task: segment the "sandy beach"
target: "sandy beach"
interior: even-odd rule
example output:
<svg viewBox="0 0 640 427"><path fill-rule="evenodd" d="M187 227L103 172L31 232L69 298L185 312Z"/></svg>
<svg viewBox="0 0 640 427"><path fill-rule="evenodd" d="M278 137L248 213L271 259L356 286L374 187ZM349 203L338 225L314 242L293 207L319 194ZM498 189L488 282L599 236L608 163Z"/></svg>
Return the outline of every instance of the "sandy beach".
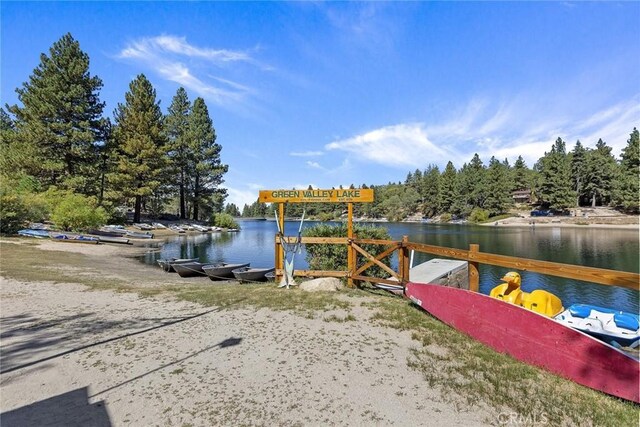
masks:
<svg viewBox="0 0 640 427"><path fill-rule="evenodd" d="M374 311L360 303L351 311L357 321L337 322L326 320L344 315L341 311L323 312L311 318L283 311L205 307L164 296L142 297L135 293L92 289L76 284L19 281L3 278L0 289L2 338L1 410L3 426L69 426L152 425L175 426L243 425L413 425L473 426L491 423L496 417L479 405L467 410L444 397L406 364L416 344L409 334L367 322ZM143 268L122 254L139 249L102 245L65 245L45 241L39 248L68 251L97 259L106 257L120 267L116 274L124 277ZM158 269L144 267L144 274L130 276L144 288L167 276Z"/></svg>

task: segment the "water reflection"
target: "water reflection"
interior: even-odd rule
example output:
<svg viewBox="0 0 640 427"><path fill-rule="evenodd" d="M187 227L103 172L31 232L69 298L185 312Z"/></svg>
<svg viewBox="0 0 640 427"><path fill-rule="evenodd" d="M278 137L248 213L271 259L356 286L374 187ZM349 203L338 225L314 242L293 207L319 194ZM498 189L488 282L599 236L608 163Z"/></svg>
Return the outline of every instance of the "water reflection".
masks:
<svg viewBox="0 0 640 427"><path fill-rule="evenodd" d="M639 272L639 244L637 231L587 228L521 228L409 223L375 223L371 225L386 228L393 239L398 240L407 235L412 242L462 249L468 249L471 243L480 244L480 251L512 256L633 272ZM269 267L274 265L274 240L277 229L275 221L241 221L242 230L238 233L208 233L199 235L170 237L159 252L149 253L143 258L145 263L154 264L159 258L197 258L202 262L249 262L256 267ZM529 272L520 272L523 279L523 289L528 292L537 289L545 289L557 295L562 299L565 306L578 302L612 307L628 311L638 311L640 305L637 291L548 276ZM480 292L487 293L509 269L485 265L480 265ZM285 222L285 235L297 236L299 222ZM308 268L303 247L302 253L296 256L295 269ZM416 253L414 264L429 260L434 256ZM304 227L313 226L315 222L305 222ZM397 266L397 257L391 261Z"/></svg>

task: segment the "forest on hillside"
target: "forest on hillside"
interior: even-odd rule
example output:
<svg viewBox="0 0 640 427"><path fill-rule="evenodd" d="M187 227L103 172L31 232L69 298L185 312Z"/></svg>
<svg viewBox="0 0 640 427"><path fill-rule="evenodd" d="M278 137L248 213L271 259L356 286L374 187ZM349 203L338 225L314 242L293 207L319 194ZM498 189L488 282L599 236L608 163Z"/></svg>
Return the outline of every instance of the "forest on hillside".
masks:
<svg viewBox="0 0 640 427"><path fill-rule="evenodd" d="M634 127L618 161L614 156L611 148L602 139L598 140L594 148L587 148L578 140L571 151L567 151L566 143L559 137L531 169L520 156L512 166L507 159L501 160L492 157L486 165L477 154L458 170L450 160L442 172L437 165L429 165L423 170L418 169L408 173L404 181L382 185L361 185L360 188L373 188L375 193L374 203L354 204L354 216L374 219L385 218L391 221L400 221L417 214L425 218L440 216L446 218L463 218L475 221L481 221L508 213L515 205L514 192L526 195L529 204L563 213L571 208L583 206L611 206L627 213L637 214L640 206L640 134ZM307 216L322 220L339 219L347 209L345 204L311 203L306 205L292 204L287 207L287 215L297 217L305 210ZM228 213L238 216L252 217L273 216L273 206L265 206L256 201L251 205L245 205L241 213L233 204L226 207Z"/></svg>

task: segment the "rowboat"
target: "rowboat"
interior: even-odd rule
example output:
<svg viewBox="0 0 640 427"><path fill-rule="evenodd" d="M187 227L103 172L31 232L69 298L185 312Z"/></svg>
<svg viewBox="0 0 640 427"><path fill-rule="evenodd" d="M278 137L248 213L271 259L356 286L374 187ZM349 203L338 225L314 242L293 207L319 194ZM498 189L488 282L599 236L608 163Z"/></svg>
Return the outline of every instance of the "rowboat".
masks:
<svg viewBox="0 0 640 427"><path fill-rule="evenodd" d="M180 263L171 263L171 265L176 272L182 277L189 277L206 276L205 272L204 272L202 267L207 264L202 263L194 261L190 262Z"/></svg>
<svg viewBox="0 0 640 427"><path fill-rule="evenodd" d="M62 242L71 243L96 244L100 243L99 242L99 238L90 236L80 235L71 235L62 233L60 234L51 234L51 239Z"/></svg>
<svg viewBox="0 0 640 427"><path fill-rule="evenodd" d="M109 236L97 236L97 237L100 242L109 243L125 244L129 244L129 239L125 237Z"/></svg>
<svg viewBox="0 0 640 427"><path fill-rule="evenodd" d="M153 233L143 232L127 231L124 235L130 238L143 239L151 239L154 237Z"/></svg>
<svg viewBox="0 0 640 427"><path fill-rule="evenodd" d="M405 294L412 302L443 322L481 342L499 352L507 354L523 362L540 367L577 383L614 396L640 403L640 361L619 349L580 331L566 326L552 318L513 304L472 291L436 285L410 282L406 285Z"/></svg>
<svg viewBox="0 0 640 427"><path fill-rule="evenodd" d="M48 231L39 229L24 229L18 231L18 235L25 237L44 238L48 238L50 237L50 233Z"/></svg>
<svg viewBox="0 0 640 427"><path fill-rule="evenodd" d="M634 348L640 346L640 329L639 314L631 313L585 304L573 304L567 309L555 317L555 320L565 325L586 333L617 347L627 347Z"/></svg>
<svg viewBox="0 0 640 427"><path fill-rule="evenodd" d="M238 268L248 267L251 263L235 264L220 262L219 263L209 264L203 266L202 268L203 270L211 280L217 280L226 278L230 277L234 277L233 270L240 269Z"/></svg>
<svg viewBox="0 0 640 427"><path fill-rule="evenodd" d="M183 259L179 258L173 258L169 259L159 260L157 262L162 269L167 272L176 272L176 271L173 267L174 264L182 264L187 263L194 262L198 260L198 258Z"/></svg>
<svg viewBox="0 0 640 427"><path fill-rule="evenodd" d="M232 272L235 278L241 282L250 282L265 281L267 273L275 271L275 268L253 268L248 266L246 267L238 268L233 270Z"/></svg>
<svg viewBox="0 0 640 427"><path fill-rule="evenodd" d="M126 234L126 230L116 229L115 228L111 229L102 228L100 229L94 229L89 231L89 234L98 236L111 237L121 237L125 235Z"/></svg>

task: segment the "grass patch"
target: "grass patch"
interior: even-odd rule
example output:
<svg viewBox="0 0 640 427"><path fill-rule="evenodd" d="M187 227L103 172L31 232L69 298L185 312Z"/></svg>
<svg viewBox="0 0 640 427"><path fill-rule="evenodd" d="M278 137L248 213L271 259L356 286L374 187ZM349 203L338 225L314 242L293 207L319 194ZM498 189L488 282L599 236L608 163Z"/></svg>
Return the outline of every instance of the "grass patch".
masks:
<svg viewBox="0 0 640 427"><path fill-rule="evenodd" d="M467 405L485 404L498 412L507 410L521 415L524 420L537 420L544 414L550 425L636 426L638 422L638 405L612 397L578 385L494 351L488 347L451 328L409 302L398 300L382 300L367 304L379 310L372 320L376 323L401 330L412 331L412 336L422 344L415 349L408 363L410 367L420 372L429 384L442 390L444 398L453 402L462 402Z"/></svg>
<svg viewBox="0 0 640 427"><path fill-rule="evenodd" d="M95 261L82 254L59 251L45 251L38 249L36 243L9 243L2 241L2 261L0 265L0 273L3 277L15 279L21 281L38 281L58 283L72 283L85 285L95 288L118 290L125 290L131 286L121 280L106 277L98 270L91 268Z"/></svg>

